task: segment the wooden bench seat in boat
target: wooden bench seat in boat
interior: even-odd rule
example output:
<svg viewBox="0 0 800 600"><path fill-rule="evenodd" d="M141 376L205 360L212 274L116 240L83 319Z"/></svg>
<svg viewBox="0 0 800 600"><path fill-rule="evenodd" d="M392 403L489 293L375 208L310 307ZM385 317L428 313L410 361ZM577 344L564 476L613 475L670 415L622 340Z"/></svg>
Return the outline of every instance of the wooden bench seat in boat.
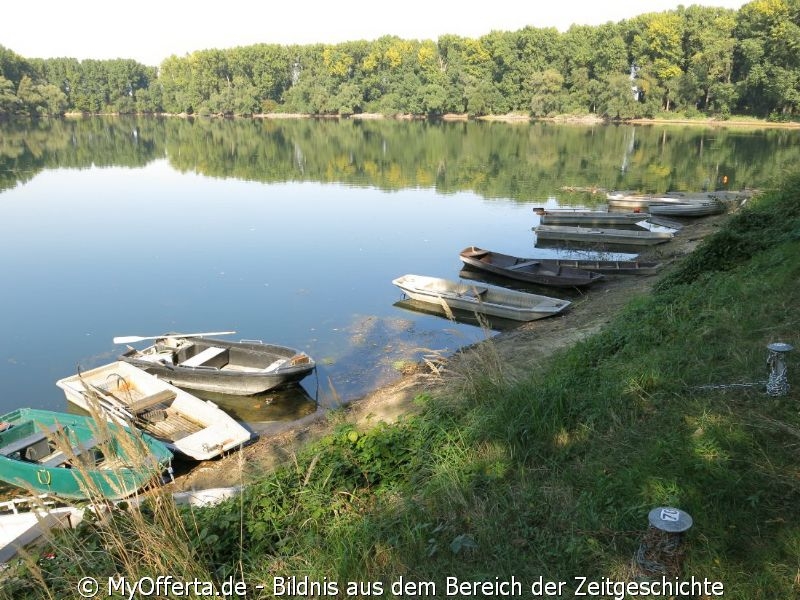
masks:
<svg viewBox="0 0 800 600"><path fill-rule="evenodd" d="M176 398L176 393L171 390L163 390L141 398L132 402L127 406L127 410L134 415L138 414L158 404L170 401Z"/></svg>
<svg viewBox="0 0 800 600"><path fill-rule="evenodd" d="M50 435L56 429L51 429L47 431L38 431L0 447L0 455L9 456L14 453L35 445L42 441L46 441Z"/></svg>
<svg viewBox="0 0 800 600"><path fill-rule="evenodd" d="M66 453L60 450L57 450L48 456L44 457L39 463L46 467L54 467L66 462L75 457L77 457L91 449L98 444L97 438L93 437L78 445L72 447L71 453Z"/></svg>
<svg viewBox="0 0 800 600"><path fill-rule="evenodd" d="M540 261L536 260L527 260L507 267L512 270L515 270L534 265L540 264Z"/></svg>
<svg viewBox="0 0 800 600"><path fill-rule="evenodd" d="M225 348L216 347L212 346L193 356L179 363L179 366L186 367L196 367L201 366L216 357L226 352Z"/></svg>

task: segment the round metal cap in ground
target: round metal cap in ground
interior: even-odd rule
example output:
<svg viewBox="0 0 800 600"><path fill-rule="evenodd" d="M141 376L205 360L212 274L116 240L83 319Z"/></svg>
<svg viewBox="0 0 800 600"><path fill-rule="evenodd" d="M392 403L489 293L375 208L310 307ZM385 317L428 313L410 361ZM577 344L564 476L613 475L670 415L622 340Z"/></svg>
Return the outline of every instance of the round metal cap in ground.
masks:
<svg viewBox="0 0 800 600"><path fill-rule="evenodd" d="M775 342L768 345L767 348L772 351L777 352L788 352L794 349L792 345L787 343Z"/></svg>
<svg viewBox="0 0 800 600"><path fill-rule="evenodd" d="M668 507L659 507L651 510L648 516L649 523L654 527L660 530L673 533L685 532L693 526L693 518L686 512L676 508Z"/></svg>

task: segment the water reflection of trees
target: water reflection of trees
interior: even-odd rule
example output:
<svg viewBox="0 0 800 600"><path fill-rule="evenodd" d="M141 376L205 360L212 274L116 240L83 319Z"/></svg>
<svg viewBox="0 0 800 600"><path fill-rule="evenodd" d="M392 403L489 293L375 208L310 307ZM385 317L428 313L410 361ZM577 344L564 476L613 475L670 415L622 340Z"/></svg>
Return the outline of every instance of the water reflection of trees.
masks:
<svg viewBox="0 0 800 600"><path fill-rule="evenodd" d="M596 186L608 189L639 189L654 192L720 187L724 176L730 189L763 186L784 170L796 167L800 159L800 135L793 130L680 127L587 126L547 124L457 123L333 120L234 120L134 118L119 117L3 124L0 146L0 189L7 189L47 168L87 168L91 166L141 167L163 157L178 171L264 182L333 182L391 190L413 187L433 188L442 193L471 191L488 198L539 199L558 194L560 186Z"/></svg>

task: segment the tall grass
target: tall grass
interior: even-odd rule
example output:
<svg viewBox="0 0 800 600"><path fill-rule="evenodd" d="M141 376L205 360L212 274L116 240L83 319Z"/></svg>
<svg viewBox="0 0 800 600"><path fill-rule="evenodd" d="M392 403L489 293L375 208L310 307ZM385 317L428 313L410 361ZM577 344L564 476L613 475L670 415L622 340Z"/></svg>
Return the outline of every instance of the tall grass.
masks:
<svg viewBox="0 0 800 600"><path fill-rule="evenodd" d="M198 580L218 583L222 578L213 569L199 530L192 510L181 509L161 485L160 469L141 434L134 429L128 430L108 423L95 405L91 405L95 425L92 430L109 468L98 477L93 462L82 455L77 456L65 436L55 436L57 448L64 452L86 498L76 504L84 509L84 521L74 530L45 531L45 545L21 553L0 581L0 598L48 598L57 599L79 597L78 582L87 576L99 582L101 595L107 595L107 581L123 577L131 584L144 578L156 578L161 575L171 575L187 581ZM111 503L104 494L102 482L117 492L129 469L152 473L152 479L126 500Z"/></svg>

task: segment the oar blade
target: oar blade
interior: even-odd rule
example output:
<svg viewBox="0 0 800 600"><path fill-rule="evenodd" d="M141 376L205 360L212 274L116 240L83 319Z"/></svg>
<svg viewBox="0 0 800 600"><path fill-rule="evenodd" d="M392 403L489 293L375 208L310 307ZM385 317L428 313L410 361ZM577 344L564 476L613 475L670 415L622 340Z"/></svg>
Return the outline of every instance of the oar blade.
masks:
<svg viewBox="0 0 800 600"><path fill-rule="evenodd" d="M138 336L121 336L113 338L113 344L125 344L141 341L144 339L148 339Z"/></svg>
<svg viewBox="0 0 800 600"><path fill-rule="evenodd" d="M234 331L222 331L218 332L206 332L181 334L179 333L163 334L156 336L118 336L113 338L113 344L125 344L148 340L159 339L167 337L179 337L183 338L188 337L200 337L216 335L231 335L237 333Z"/></svg>

